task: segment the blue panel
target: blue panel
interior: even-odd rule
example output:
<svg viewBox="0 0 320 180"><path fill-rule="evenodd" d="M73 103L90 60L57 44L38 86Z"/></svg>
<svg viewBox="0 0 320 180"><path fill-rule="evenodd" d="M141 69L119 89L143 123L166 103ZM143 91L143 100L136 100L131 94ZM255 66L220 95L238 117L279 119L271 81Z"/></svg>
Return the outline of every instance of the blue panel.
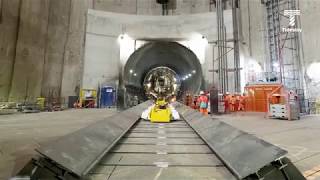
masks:
<svg viewBox="0 0 320 180"><path fill-rule="evenodd" d="M104 86L103 88L102 86L100 93L101 93L100 100L100 107L103 108L115 106L116 98L116 92L115 88L108 86Z"/></svg>

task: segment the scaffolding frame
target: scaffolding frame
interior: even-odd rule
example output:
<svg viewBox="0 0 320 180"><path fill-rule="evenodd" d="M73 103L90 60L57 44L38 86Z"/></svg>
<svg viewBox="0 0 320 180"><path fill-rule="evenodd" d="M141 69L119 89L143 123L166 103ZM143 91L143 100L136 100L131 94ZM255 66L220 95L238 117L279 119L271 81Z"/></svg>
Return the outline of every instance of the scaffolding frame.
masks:
<svg viewBox="0 0 320 180"><path fill-rule="evenodd" d="M300 19L295 16L293 18L283 12L286 10L291 10L295 11L298 10L298 0L263 0L262 2L266 8L266 37L268 57L269 61L267 69L278 76L279 80L288 90L292 90L296 92L300 98L300 102L301 112L305 112L303 83L302 68L300 53L299 32L287 32L283 30L283 28L290 29L288 28L298 29L298 24ZM292 20L294 23L290 24Z"/></svg>
<svg viewBox="0 0 320 180"><path fill-rule="evenodd" d="M235 92L240 92L240 64L239 41L239 28L238 26L239 0L215 0L216 7L217 19L217 32L218 38L216 42L217 52L218 50L218 55L217 59L213 58L213 81L215 80L214 73L217 72L218 76L218 88L221 94L230 91L231 87L229 87L229 74L230 72L234 74L233 86ZM223 12L227 5L225 4L230 1L232 8L233 30L233 39L227 39L226 27L224 23L224 14ZM228 59L228 53L233 51L233 68L230 67ZM233 42L233 48L228 47L228 42ZM218 62L217 69L215 70L214 66L216 59Z"/></svg>

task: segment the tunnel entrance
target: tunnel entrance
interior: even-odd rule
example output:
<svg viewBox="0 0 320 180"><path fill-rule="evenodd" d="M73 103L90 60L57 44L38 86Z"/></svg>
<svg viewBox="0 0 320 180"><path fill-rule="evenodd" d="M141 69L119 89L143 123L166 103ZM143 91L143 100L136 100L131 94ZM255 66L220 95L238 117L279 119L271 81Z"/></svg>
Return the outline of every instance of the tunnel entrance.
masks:
<svg viewBox="0 0 320 180"><path fill-rule="evenodd" d="M177 90L177 99L181 98L181 95L186 92L195 93L199 90L202 80L202 72L201 65L196 55L190 50L184 46L178 43L174 42L166 42L159 41L155 42L151 42L143 46L134 52L129 58L124 68L123 82L126 89L127 94L131 95L143 100L147 99L145 88L145 82L148 75L157 68L167 68L171 70L174 74L179 86Z"/></svg>

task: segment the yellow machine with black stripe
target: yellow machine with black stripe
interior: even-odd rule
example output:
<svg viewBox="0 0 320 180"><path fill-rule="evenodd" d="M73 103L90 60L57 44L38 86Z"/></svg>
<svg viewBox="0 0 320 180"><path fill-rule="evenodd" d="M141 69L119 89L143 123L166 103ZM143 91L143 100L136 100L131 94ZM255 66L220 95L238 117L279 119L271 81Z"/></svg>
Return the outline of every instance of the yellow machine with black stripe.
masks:
<svg viewBox="0 0 320 180"><path fill-rule="evenodd" d="M169 103L174 99L177 93L178 89L180 85L180 81L178 79L177 75L174 71L167 67L158 67L151 70L146 76L144 83L145 93L149 98L154 100L154 104L149 108L147 113L144 114L148 117L144 119L148 119L152 122L169 122L174 118L173 114L176 114L174 109Z"/></svg>
<svg viewBox="0 0 320 180"><path fill-rule="evenodd" d="M160 99L156 100L155 104L151 109L149 117L151 122L170 122L170 121L172 118L172 114L171 110L168 106L168 103L164 100L158 100Z"/></svg>

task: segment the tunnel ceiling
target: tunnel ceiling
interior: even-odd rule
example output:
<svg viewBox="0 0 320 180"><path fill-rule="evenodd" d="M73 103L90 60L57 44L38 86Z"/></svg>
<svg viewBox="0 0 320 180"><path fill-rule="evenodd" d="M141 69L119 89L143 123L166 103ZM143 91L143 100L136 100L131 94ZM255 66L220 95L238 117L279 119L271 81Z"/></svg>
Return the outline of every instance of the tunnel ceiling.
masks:
<svg viewBox="0 0 320 180"><path fill-rule="evenodd" d="M147 73L153 68L163 66L168 67L177 73L179 78L182 82L181 85L180 92L190 91L192 93L197 92L199 89L201 84L202 74L201 66L196 56L192 51L176 42L163 42L159 41L149 43L143 46L134 52L129 58L124 68L124 84L127 89L133 88L143 90L143 81ZM188 74L192 76L185 80L183 79Z"/></svg>

